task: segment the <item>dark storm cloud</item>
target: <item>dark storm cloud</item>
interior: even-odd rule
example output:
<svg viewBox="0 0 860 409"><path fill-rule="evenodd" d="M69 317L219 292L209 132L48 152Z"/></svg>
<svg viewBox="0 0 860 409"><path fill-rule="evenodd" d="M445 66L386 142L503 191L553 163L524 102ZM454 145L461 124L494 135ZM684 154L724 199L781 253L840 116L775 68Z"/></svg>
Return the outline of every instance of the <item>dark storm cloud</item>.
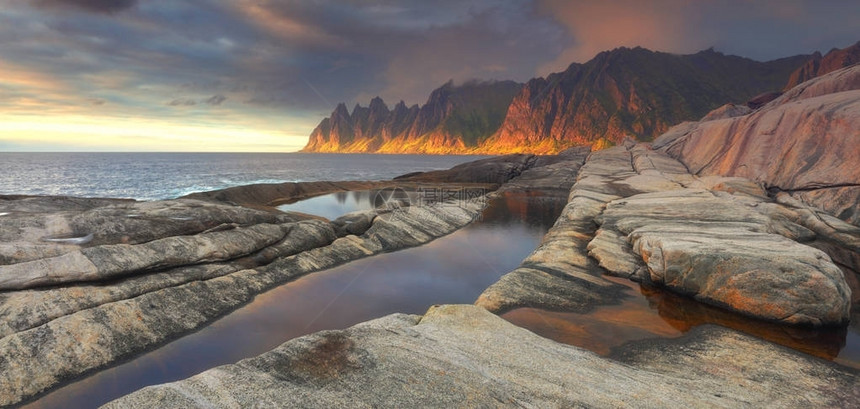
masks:
<svg viewBox="0 0 860 409"><path fill-rule="evenodd" d="M423 103L432 89L451 79L460 82L473 78L527 80L591 58L598 51L624 45L640 45L669 52L693 52L713 45L720 51L764 59L847 46L860 39L855 17L860 14L860 3L835 1L657 0L653 1L541 0L340 1L208 0L164 1L34 0L30 2L0 0L0 108L36 106L43 112L64 112L75 107L105 114L186 120L190 114L199 122L259 118L261 122L297 120L309 129L339 102L366 104L372 96L381 95L391 105L401 99L409 103ZM80 101L107 101L98 107ZM76 13L55 12L73 9L87 11Z"/></svg>
<svg viewBox="0 0 860 409"><path fill-rule="evenodd" d="M183 106L187 107L188 106L193 106L198 105L196 101L192 99L176 99L167 103L168 106L172 106L176 107Z"/></svg>
<svg viewBox="0 0 860 409"><path fill-rule="evenodd" d="M711 47L725 53L739 55L759 60L768 60L820 50L824 52L834 47L846 47L860 39L860 26L857 19L860 14L860 2L833 0L782 0L760 1L730 0L617 0L613 1L593 0L539 0L541 14L552 16L567 27L571 40L565 50L553 61L542 66L539 71L543 73L560 70L571 62L584 62L599 52L621 46L641 46L652 49L677 53L690 53Z"/></svg>
<svg viewBox="0 0 860 409"><path fill-rule="evenodd" d="M33 2L37 7L53 9L77 9L92 12L109 14L119 12L133 7L137 2L137 0L34 0Z"/></svg>
<svg viewBox="0 0 860 409"><path fill-rule="evenodd" d="M224 96L219 94L220 95L215 95L203 101L205 104L215 106L219 106L228 99Z"/></svg>

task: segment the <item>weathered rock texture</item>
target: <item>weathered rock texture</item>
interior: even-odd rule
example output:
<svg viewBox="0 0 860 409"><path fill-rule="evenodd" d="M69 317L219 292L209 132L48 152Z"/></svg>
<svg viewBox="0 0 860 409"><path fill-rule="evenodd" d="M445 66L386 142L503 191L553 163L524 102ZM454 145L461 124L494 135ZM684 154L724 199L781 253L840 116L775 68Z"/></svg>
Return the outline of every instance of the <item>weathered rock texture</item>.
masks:
<svg viewBox="0 0 860 409"><path fill-rule="evenodd" d="M823 209L840 218L855 224L860 224L860 161L860 70L860 65L855 65L800 84L760 109L747 115L680 125L655 141L654 147L663 149L682 162L694 175L715 175L743 177L763 184L772 191L785 191L807 203Z"/></svg>
<svg viewBox="0 0 860 409"><path fill-rule="evenodd" d="M0 315L0 406L12 405L86 373L140 353L198 328L247 302L260 293L302 275L379 253L419 245L451 232L473 221L483 208L483 199L414 207L393 207L346 216L332 223L274 211L260 210L221 203L209 197L207 201L188 199L154 202L22 198L23 203L12 199L2 202L5 214L0 223L5 254L0 273ZM41 241L46 237L90 235L88 243L68 244ZM250 203L264 208L273 192L263 187L259 196L249 187L236 196L246 199L265 196L266 202ZM294 191L308 191L298 186Z"/></svg>
<svg viewBox="0 0 860 409"><path fill-rule="evenodd" d="M773 225L772 221L746 204L738 204L728 195L719 195L703 189L681 189L665 192L641 194L610 202L599 218L601 227L591 249L604 267L620 275L641 275L637 279L667 287L679 293L693 296L698 300L764 319L794 324L847 324L850 306L850 291L841 271L824 252L792 240L777 233L782 232L793 235L795 239L814 238L814 233L796 225ZM638 258L636 266L626 265L627 258L617 259L616 254L624 254L627 245Z"/></svg>
<svg viewBox="0 0 860 409"><path fill-rule="evenodd" d="M184 381L149 387L108 404L105 408L132 408L168 406L177 408L210 407L595 407L737 407L741 406L796 408L850 406L860 401L860 385L856 372L718 327L705 327L671 345L632 344L625 348L624 363L602 358L590 352L551 341L514 326L478 307L445 305L431 308L424 316L392 315L339 331L326 331L292 340L263 355L207 371Z"/></svg>
<svg viewBox="0 0 860 409"><path fill-rule="evenodd" d="M601 277L603 271L666 288L695 298L700 301L753 317L790 324L825 325L843 325L849 320L851 292L841 270L825 252L802 243L823 239L848 252L857 252L857 238L850 235L854 227L837 220L825 228L813 211L802 206L785 206L769 198L764 190L747 179L733 177L695 177L680 162L644 144L628 145L593 153L582 168L570 193L569 203L538 249L524 261L521 267L506 275L482 294L476 304L499 313L519 306L584 312L598 305L618 303L623 288Z"/></svg>
<svg viewBox="0 0 860 409"><path fill-rule="evenodd" d="M201 192L190 194L186 198L199 200L238 204L248 207L264 206L271 207L329 193L360 190L379 189L395 186L390 182L384 182L349 181L337 182L321 181L323 182L291 182L276 184L260 184L239 186L208 192Z"/></svg>
<svg viewBox="0 0 860 409"><path fill-rule="evenodd" d="M494 312L501 313L517 307L530 307L584 312L603 304L618 303L625 287L603 279L599 268L594 260L588 257L586 247L595 230L594 217L600 214L606 201L616 198L600 191L590 191L583 189L586 184L592 183L600 190L605 180L597 180L596 172L603 166L630 168L629 160L612 163L590 160L583 165L573 166L569 162L566 167L569 176L575 177L579 172L579 180L569 194L569 200L555 224L544 237L540 246L524 260L519 268L505 275L481 294L476 304ZM614 159L602 154L610 161Z"/></svg>

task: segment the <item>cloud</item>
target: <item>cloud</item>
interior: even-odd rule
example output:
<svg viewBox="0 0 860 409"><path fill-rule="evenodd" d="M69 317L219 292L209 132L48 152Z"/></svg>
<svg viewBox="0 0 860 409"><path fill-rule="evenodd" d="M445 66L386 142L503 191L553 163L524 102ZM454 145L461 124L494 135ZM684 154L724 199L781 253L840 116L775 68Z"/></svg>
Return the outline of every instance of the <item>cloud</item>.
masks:
<svg viewBox="0 0 860 409"><path fill-rule="evenodd" d="M168 106L193 106L197 105L197 101L196 101L192 99L175 99L167 103Z"/></svg>
<svg viewBox="0 0 860 409"><path fill-rule="evenodd" d="M219 94L211 97L203 101L206 104L214 106L220 106L223 102L227 100L227 97Z"/></svg>
<svg viewBox="0 0 860 409"><path fill-rule="evenodd" d="M134 6L138 0L34 0L34 4L38 7L52 9L76 9L91 12L109 14L120 12L128 9Z"/></svg>
<svg viewBox="0 0 860 409"><path fill-rule="evenodd" d="M683 9L687 0L669 0L653 2L643 2L636 0L624 0L612 2L580 0L573 7L569 1L561 0L544 0L541 5L541 10L548 15L552 15L566 26L574 40L573 44L558 55L556 59L538 69L543 74L562 70L572 62L584 62L592 58L599 52L621 46L641 46L653 49L679 51L693 51L702 44L688 44L690 37L681 35L688 30L687 26L696 23L686 18Z"/></svg>
<svg viewBox="0 0 860 409"><path fill-rule="evenodd" d="M540 66L537 71L542 75L562 70L572 62L585 62L600 52L622 46L641 46L654 50L678 53L690 53L711 47L723 52L764 60L828 49L835 46L845 47L860 39L855 17L860 13L860 3L853 2L799 0L773 1L723 0L656 0L645 2L637 0L618 0L610 2L598 0L538 0L541 14L554 17L565 26L571 39L570 45L553 60Z"/></svg>
<svg viewBox="0 0 860 409"><path fill-rule="evenodd" d="M603 49L639 45L671 52L692 52L713 46L720 51L761 59L847 46L860 39L855 17L860 14L860 3L831 1L665 0L644 1L548 0L314 0L196 0L170 1L96 0L34 0L3 2L0 19L0 112L34 117L82 115L122 121L130 118L172 121L178 125L193 123L202 126L252 126L272 132L306 135L339 102L366 104L376 94L388 101L424 102L430 91L452 78L458 83L472 78L526 81L534 76L561 70L574 61L584 62Z"/></svg>

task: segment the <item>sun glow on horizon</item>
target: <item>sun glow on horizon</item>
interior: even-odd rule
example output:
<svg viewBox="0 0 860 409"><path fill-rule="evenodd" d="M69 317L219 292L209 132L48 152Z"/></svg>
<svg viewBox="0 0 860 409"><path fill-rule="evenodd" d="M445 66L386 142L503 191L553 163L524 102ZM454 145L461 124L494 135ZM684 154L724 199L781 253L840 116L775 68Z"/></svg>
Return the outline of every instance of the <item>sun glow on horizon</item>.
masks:
<svg viewBox="0 0 860 409"><path fill-rule="evenodd" d="M160 152L295 152L303 147L307 139L306 135L292 134L276 129L256 129L251 127L227 126L220 124L198 124L180 125L168 122L139 118L105 118L78 116L54 116L38 117L30 115L15 116L0 116L0 151L9 152L52 151L84 152L101 151Z"/></svg>

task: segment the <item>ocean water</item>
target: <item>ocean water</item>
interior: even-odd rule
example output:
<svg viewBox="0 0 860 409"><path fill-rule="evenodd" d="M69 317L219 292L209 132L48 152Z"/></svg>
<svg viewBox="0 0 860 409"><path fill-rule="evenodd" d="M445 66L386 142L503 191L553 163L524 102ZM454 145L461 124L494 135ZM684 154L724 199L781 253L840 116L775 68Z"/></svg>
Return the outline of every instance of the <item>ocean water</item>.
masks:
<svg viewBox="0 0 860 409"><path fill-rule="evenodd" d="M243 153L0 153L0 194L55 195L90 197L131 198L142 200L171 199L192 193L249 184L337 180L383 180L411 172L450 168L454 165L487 157L462 155L387 155L363 154Z"/></svg>

